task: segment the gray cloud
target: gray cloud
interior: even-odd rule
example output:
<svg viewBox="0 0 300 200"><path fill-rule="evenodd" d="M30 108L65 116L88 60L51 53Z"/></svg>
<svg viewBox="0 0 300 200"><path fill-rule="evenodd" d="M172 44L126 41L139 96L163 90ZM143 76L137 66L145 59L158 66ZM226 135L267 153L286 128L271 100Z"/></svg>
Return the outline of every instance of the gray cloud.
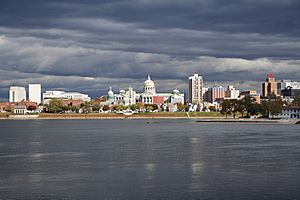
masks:
<svg viewBox="0 0 300 200"><path fill-rule="evenodd" d="M300 61L300 3L296 0L279 1L275 0L231 0L227 1L215 0L189 0L185 1L167 0L122 0L118 1L82 0L45 1L31 0L26 1L6 0L0 2L0 67L1 75L0 98L6 98L9 85L14 84L19 84L23 85L33 81L42 83L45 88L52 88L72 90L78 90L97 96L105 92L110 84L117 89L127 87L131 85L139 89L146 74L151 73L161 91L170 91L175 87L186 91L187 76L193 73L199 73L203 75L208 85L216 81L222 84L229 84L233 83L242 88L258 88L266 73L275 73L279 79L299 79L300 75L299 65Z"/></svg>

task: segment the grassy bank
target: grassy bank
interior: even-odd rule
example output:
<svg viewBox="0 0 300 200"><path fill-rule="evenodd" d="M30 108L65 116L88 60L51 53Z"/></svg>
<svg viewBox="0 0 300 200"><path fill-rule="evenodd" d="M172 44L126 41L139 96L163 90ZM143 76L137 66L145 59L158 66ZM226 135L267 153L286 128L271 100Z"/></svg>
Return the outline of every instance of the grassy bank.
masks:
<svg viewBox="0 0 300 200"><path fill-rule="evenodd" d="M7 113L0 113L0 118L7 118L9 114Z"/></svg>
<svg viewBox="0 0 300 200"><path fill-rule="evenodd" d="M65 118L106 118L121 117L124 116L119 114L113 113L91 113L87 114L71 113L65 113L61 114L55 113L41 113L40 115L39 113L39 118L58 118L56 119Z"/></svg>
<svg viewBox="0 0 300 200"><path fill-rule="evenodd" d="M213 117L226 117L219 112L190 112L189 115L191 117L208 117L206 118ZM229 115L228 117L230 117Z"/></svg>
<svg viewBox="0 0 300 200"><path fill-rule="evenodd" d="M76 113L69 114L43 113L39 114L39 118L52 118L56 119L71 118L182 118L193 117L197 117L202 118L200 117L206 118L213 117L222 117L224 116L217 112L198 112L194 113L178 112L170 113L172 112L156 112L150 113L140 113L134 114L130 116L126 116L122 114L110 113L96 113L82 114Z"/></svg>

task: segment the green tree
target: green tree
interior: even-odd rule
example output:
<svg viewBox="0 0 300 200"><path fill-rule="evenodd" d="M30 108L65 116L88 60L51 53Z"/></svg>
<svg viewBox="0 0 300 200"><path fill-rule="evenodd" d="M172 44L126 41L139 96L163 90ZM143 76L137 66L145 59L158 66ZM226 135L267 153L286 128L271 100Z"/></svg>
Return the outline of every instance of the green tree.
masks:
<svg viewBox="0 0 300 200"><path fill-rule="evenodd" d="M230 102L231 107L230 105L231 111L232 113L234 118L236 118L236 113L239 112L240 106L239 100L235 99L231 99Z"/></svg>
<svg viewBox="0 0 300 200"><path fill-rule="evenodd" d="M279 96L274 95L276 94L270 94L268 97L268 105L269 111L272 116L278 114L282 112L283 104L282 98Z"/></svg>
<svg viewBox="0 0 300 200"><path fill-rule="evenodd" d="M293 105L296 106L300 106L300 95L294 97Z"/></svg>
<svg viewBox="0 0 300 200"><path fill-rule="evenodd" d="M91 102L87 102L87 101L83 103L80 105L80 107L83 111L83 113L88 113L92 112L92 103Z"/></svg>
<svg viewBox="0 0 300 200"><path fill-rule="evenodd" d="M257 114L258 110L258 104L256 103L256 99L254 97L250 96L245 96L242 100L245 110L247 114L246 115L247 117L251 117L249 116L252 115Z"/></svg>
<svg viewBox="0 0 300 200"><path fill-rule="evenodd" d="M61 113L63 110L63 104L62 99L54 99L50 100L49 104L46 106L47 112L54 113Z"/></svg>
<svg viewBox="0 0 300 200"><path fill-rule="evenodd" d="M182 103L178 103L177 106L177 110L180 111L185 111L185 105Z"/></svg>
<svg viewBox="0 0 300 200"><path fill-rule="evenodd" d="M122 104L118 104L114 106L113 109L114 110L119 111L127 109L126 108L126 106Z"/></svg>
<svg viewBox="0 0 300 200"><path fill-rule="evenodd" d="M11 113L13 110L14 109L10 106L8 107L7 108L6 106L5 111Z"/></svg>
<svg viewBox="0 0 300 200"><path fill-rule="evenodd" d="M130 106L130 109L133 111L138 109L138 105L136 104L134 104Z"/></svg>
<svg viewBox="0 0 300 200"><path fill-rule="evenodd" d="M230 100L226 99L221 103L221 106L222 108L220 112L224 115L226 116L227 119L228 114L231 114L231 111L232 109Z"/></svg>
<svg viewBox="0 0 300 200"><path fill-rule="evenodd" d="M236 106L237 112L239 112L242 116L243 118L244 116L244 112L246 111L245 106L243 100L237 100L237 106L236 104L237 108Z"/></svg>
<svg viewBox="0 0 300 200"><path fill-rule="evenodd" d="M155 109L150 105L145 105L146 112L150 112L151 111Z"/></svg>
<svg viewBox="0 0 300 200"><path fill-rule="evenodd" d="M277 96L274 94L269 94L266 100L264 100L261 104L259 108L259 112L263 115L262 116L266 118L270 116L271 115L273 115L281 113L283 106L283 102L281 97Z"/></svg>
<svg viewBox="0 0 300 200"><path fill-rule="evenodd" d="M108 105L104 105L102 109L104 111L106 111L110 109Z"/></svg>

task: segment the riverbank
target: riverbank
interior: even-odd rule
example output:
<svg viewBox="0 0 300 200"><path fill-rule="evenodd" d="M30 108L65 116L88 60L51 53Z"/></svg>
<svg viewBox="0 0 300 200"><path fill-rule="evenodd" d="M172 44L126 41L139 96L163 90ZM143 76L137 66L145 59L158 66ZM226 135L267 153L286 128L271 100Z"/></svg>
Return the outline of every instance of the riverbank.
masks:
<svg viewBox="0 0 300 200"><path fill-rule="evenodd" d="M73 114L68 114L42 113L38 115L8 115L1 112L0 119L19 120L35 120L39 119L44 120L60 120L83 119L87 120L92 119L100 119L98 120L105 119L190 119L194 120L199 123L238 123L261 124L300 124L300 120L289 120L275 119L277 120L269 119L260 119L234 118L231 116L226 117L217 112L193 112L195 113L179 112L172 113L168 112L161 112L157 113L142 113L134 114L130 116L126 116L122 114L112 113L100 113L78 114L79 113Z"/></svg>

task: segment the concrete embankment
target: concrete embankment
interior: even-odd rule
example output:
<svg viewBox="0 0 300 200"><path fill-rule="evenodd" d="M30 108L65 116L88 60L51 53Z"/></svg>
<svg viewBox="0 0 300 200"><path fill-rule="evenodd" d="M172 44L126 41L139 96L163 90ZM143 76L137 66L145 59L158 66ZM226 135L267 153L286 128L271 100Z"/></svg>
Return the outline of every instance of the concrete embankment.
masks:
<svg viewBox="0 0 300 200"><path fill-rule="evenodd" d="M258 124L295 124L300 122L298 120L294 120L290 119L289 120L277 119L273 120L275 119L197 119L196 122L203 123L241 123Z"/></svg>

